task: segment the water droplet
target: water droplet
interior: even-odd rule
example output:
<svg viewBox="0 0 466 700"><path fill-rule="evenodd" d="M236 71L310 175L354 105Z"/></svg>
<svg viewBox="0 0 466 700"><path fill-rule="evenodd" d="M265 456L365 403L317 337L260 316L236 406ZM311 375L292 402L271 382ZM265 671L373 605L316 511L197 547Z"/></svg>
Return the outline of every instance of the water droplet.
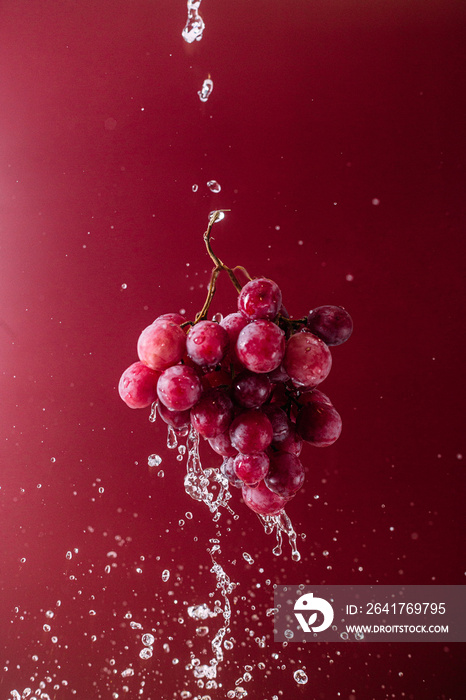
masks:
<svg viewBox="0 0 466 700"><path fill-rule="evenodd" d="M164 472L163 470L159 470L159 472L157 474L158 477L163 478L164 476Z"/></svg>
<svg viewBox="0 0 466 700"><path fill-rule="evenodd" d="M178 443L177 438L175 431L172 426L168 426L167 441L167 447L170 449L174 449L176 448Z"/></svg>
<svg viewBox="0 0 466 700"><path fill-rule="evenodd" d="M155 467L160 465L162 461L162 458L157 454L151 454L148 458L148 465L151 467Z"/></svg>
<svg viewBox="0 0 466 700"><path fill-rule="evenodd" d="M51 628L50 625L46 624L43 625L43 630L46 632L50 632Z"/></svg>
<svg viewBox="0 0 466 700"><path fill-rule="evenodd" d="M342 632L340 635L341 639L346 640L348 640L349 636L347 632Z"/></svg>
<svg viewBox="0 0 466 700"><path fill-rule="evenodd" d="M209 627L205 626L201 626L201 627L196 628L196 632L197 636L201 637L206 636L209 632Z"/></svg>
<svg viewBox="0 0 466 700"><path fill-rule="evenodd" d="M66 555L66 559L71 560L72 556L72 552L71 551L67 551Z"/></svg>
<svg viewBox="0 0 466 700"><path fill-rule="evenodd" d="M192 186L192 190L193 192L197 192L198 190L198 186L197 184L193 184Z"/></svg>
<svg viewBox="0 0 466 700"><path fill-rule="evenodd" d="M221 187L219 183L218 182L214 180L211 180L207 182L208 189L209 188L213 193L217 193L221 191Z"/></svg>
<svg viewBox="0 0 466 700"><path fill-rule="evenodd" d="M215 210L210 212L208 217L210 222L210 220L213 216L213 215L217 213L217 219L216 217L215 223L216 223L224 219L225 217L225 212L221 211L217 211L217 212Z"/></svg>
<svg viewBox="0 0 466 700"><path fill-rule="evenodd" d="M186 25L182 31L182 38L188 43L201 40L205 26L205 24L198 12L201 0L188 0L187 5L188 13Z"/></svg>
<svg viewBox="0 0 466 700"><path fill-rule="evenodd" d="M120 290L123 291L127 289L127 285L126 283L122 283L120 287Z"/></svg>
<svg viewBox="0 0 466 700"><path fill-rule="evenodd" d="M288 640L292 639L294 636L294 634L292 630L288 629L286 631L285 629L284 635Z"/></svg>
<svg viewBox="0 0 466 700"><path fill-rule="evenodd" d="M354 634L356 641L360 641L364 639L364 633L360 631L359 631Z"/></svg>
<svg viewBox="0 0 466 700"><path fill-rule="evenodd" d="M56 458L54 457L52 457L50 461L53 463L57 462L56 461Z"/></svg>
<svg viewBox="0 0 466 700"><path fill-rule="evenodd" d="M170 571L168 570L164 570L162 573L162 579L165 583L166 582L169 580L170 576Z"/></svg>
<svg viewBox="0 0 466 700"><path fill-rule="evenodd" d="M213 88L213 81L209 78L204 80L202 87L200 91L198 91L198 95L202 103L203 102L207 102L212 92Z"/></svg>
<svg viewBox="0 0 466 700"><path fill-rule="evenodd" d="M151 422L155 422L156 421L157 413L157 401L154 401L151 405L151 409L149 417L149 421Z"/></svg>
<svg viewBox="0 0 466 700"><path fill-rule="evenodd" d="M308 681L308 677L306 673L301 669L299 669L294 672L293 677L295 681L299 684L306 684Z"/></svg>
<svg viewBox="0 0 466 700"><path fill-rule="evenodd" d="M155 641L155 637L151 634L150 633L146 633L142 635L142 643L146 646L151 646L153 645Z"/></svg>
<svg viewBox="0 0 466 700"><path fill-rule="evenodd" d="M149 647L145 647L140 651L139 655L141 659L149 659L151 658L153 654L153 650Z"/></svg>
<svg viewBox="0 0 466 700"><path fill-rule="evenodd" d="M47 618L51 618L50 619L54 617L54 612L50 610L47 610L45 614Z"/></svg>
<svg viewBox="0 0 466 700"><path fill-rule="evenodd" d="M243 557L247 563L252 564L250 565L254 564L254 559L246 552L244 552L243 555Z"/></svg>
<svg viewBox="0 0 466 700"><path fill-rule="evenodd" d="M134 675L134 671L132 668L128 668L121 672L121 676L124 677L129 677Z"/></svg>

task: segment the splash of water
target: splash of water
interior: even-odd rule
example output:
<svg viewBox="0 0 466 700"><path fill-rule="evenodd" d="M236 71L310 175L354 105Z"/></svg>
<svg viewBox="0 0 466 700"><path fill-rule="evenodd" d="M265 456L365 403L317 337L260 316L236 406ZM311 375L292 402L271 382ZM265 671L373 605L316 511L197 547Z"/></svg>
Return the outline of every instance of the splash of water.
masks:
<svg viewBox="0 0 466 700"><path fill-rule="evenodd" d="M201 40L205 26L204 22L198 11L202 0L188 0L187 5L188 12L187 21L182 33L183 39L188 43Z"/></svg>

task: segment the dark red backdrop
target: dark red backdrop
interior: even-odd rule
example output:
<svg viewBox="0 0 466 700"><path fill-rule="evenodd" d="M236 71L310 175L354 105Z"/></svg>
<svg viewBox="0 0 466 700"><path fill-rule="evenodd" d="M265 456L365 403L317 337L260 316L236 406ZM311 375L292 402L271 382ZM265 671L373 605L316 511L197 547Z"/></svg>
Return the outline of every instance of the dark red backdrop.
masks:
<svg viewBox="0 0 466 700"><path fill-rule="evenodd" d="M224 698L249 663L253 679L242 683L252 698L462 698L462 645L349 643L281 648L271 641L272 583L462 584L464 580L464 312L463 260L464 240L465 7L460 0L426 2L341 0L283 3L205 0L200 7L206 26L203 40L189 46L180 35L186 19L185 2L3 1L0 10L0 265L1 431L0 520L2 530L0 628L2 652L1 697L39 686L54 699L119 697L180 698L182 690ZM334 350L334 368L324 387L344 418L341 440L328 450L306 449L307 483L288 510L301 538L302 563L292 563L287 545L281 559L271 555L273 543L234 493L238 521L222 525L220 564L238 585L232 597L234 650L226 653L217 691L197 687L187 665L191 646L206 661L219 618L209 622L210 636L198 640L186 606L209 601L216 584L206 549L217 531L205 507L189 499L181 486L184 468L166 448L164 427L148 423L148 411L129 411L118 398L116 387L121 371L135 359L137 334L159 314L184 308L191 319L202 305L210 266L201 241L208 214L214 208L232 209L215 230L215 249L226 262L275 279L281 286L286 307L296 317L325 302L341 304L351 311L356 327L350 343ZM157 636L152 660L140 660L140 630L130 628L128 615ZM235 296L226 278L219 288L214 310L234 311ZM196 94L209 73L215 85L209 101L203 105ZM146 465L150 453L162 455L163 479ZM297 686L292 673L305 668L310 682ZM222 192L213 195L205 184L215 178ZM240 555L246 550L256 561L251 567ZM136 672L126 680L120 673L130 666ZM266 635L265 648L254 640Z"/></svg>

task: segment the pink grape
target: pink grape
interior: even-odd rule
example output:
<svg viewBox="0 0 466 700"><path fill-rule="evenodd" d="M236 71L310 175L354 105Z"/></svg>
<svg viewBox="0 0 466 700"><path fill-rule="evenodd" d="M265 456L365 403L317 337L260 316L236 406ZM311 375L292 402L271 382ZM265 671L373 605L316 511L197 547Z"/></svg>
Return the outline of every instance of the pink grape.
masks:
<svg viewBox="0 0 466 700"><path fill-rule="evenodd" d="M240 405L247 408L258 408L267 400L272 390L272 386L268 376L261 374L257 374L246 370L237 376L233 384L233 399Z"/></svg>
<svg viewBox="0 0 466 700"><path fill-rule="evenodd" d="M301 453L303 445L303 441L301 437L294 426L292 426L289 435L285 439L280 442L272 442L272 448L278 448L279 450L291 453L297 456L299 456Z"/></svg>
<svg viewBox="0 0 466 700"><path fill-rule="evenodd" d="M151 369L141 362L135 362L122 373L118 387L119 394L122 399L132 409L149 407L157 397L157 383L160 373Z"/></svg>
<svg viewBox="0 0 466 700"><path fill-rule="evenodd" d="M318 307L310 311L307 318L307 326L310 331L324 341L327 345L334 346L344 343L351 336L353 329L353 322L351 316L343 307L327 305Z"/></svg>
<svg viewBox="0 0 466 700"><path fill-rule="evenodd" d="M330 371L332 363L332 359L330 351L325 343L310 332L302 331L290 337L287 344L284 362L285 369L296 386L309 388L317 385L323 381L328 375Z"/></svg>
<svg viewBox="0 0 466 700"><path fill-rule="evenodd" d="M232 445L241 453L246 454L265 451L272 441L273 431L271 423L265 414L257 409L243 412L238 415L233 421L230 427L230 437Z"/></svg>
<svg viewBox="0 0 466 700"><path fill-rule="evenodd" d="M187 320L185 317L180 314L176 312L172 312L174 313L169 313L163 314L155 319L154 323L164 320L167 320L175 323L179 325L186 322Z"/></svg>
<svg viewBox="0 0 466 700"><path fill-rule="evenodd" d="M168 409L160 400L157 407L159 414L164 422L176 429L180 430L190 425L190 409L181 411L173 410Z"/></svg>
<svg viewBox="0 0 466 700"><path fill-rule="evenodd" d="M259 452L252 454L238 454L234 460L234 469L237 476L240 479L247 485L255 485L265 477L268 472L270 464L269 457L263 452Z"/></svg>
<svg viewBox="0 0 466 700"><path fill-rule="evenodd" d="M299 433L304 440L317 447L324 447L333 444L341 434L342 424L341 416L333 406L327 404L315 402L306 404L299 412L296 425Z"/></svg>
<svg viewBox="0 0 466 700"><path fill-rule="evenodd" d="M204 437L209 438L214 438L227 430L232 420L233 414L233 404L227 393L222 389L211 389L204 392L198 401L191 410L191 423L197 432Z"/></svg>
<svg viewBox="0 0 466 700"><path fill-rule="evenodd" d="M309 403L324 403L331 406L333 405L331 401L327 395L317 389L312 389L314 390L304 392L300 394L297 400L299 404L303 406Z"/></svg>
<svg viewBox="0 0 466 700"><path fill-rule="evenodd" d="M239 334L236 346L238 356L243 365L252 372L261 373L271 372L281 365L285 352L285 336L283 331L276 325L270 321L264 320L258 320L250 323Z"/></svg>
<svg viewBox="0 0 466 700"><path fill-rule="evenodd" d="M229 345L228 333L222 326L212 321L205 320L199 322L191 328L188 334L186 342L186 347L188 355L197 365L204 367L214 367L222 361L228 349Z"/></svg>
<svg viewBox="0 0 466 700"><path fill-rule="evenodd" d="M177 364L182 358L184 354L186 346L186 335L179 325L167 320L156 320L154 323L144 329L138 338L137 348L139 359L146 365L155 370L162 371L173 365Z"/></svg>
<svg viewBox="0 0 466 700"><path fill-rule="evenodd" d="M266 485L264 481L260 481L258 485L254 487L243 485L242 490L243 500L248 507L255 512L261 515L276 515L282 512L287 503L286 499L271 491Z"/></svg>
<svg viewBox="0 0 466 700"><path fill-rule="evenodd" d="M276 317L281 307L282 299L282 294L280 289L276 283L269 279L265 278L258 278L250 281L242 288L238 298L238 310L249 320L266 319L271 320Z"/></svg>
<svg viewBox="0 0 466 700"><path fill-rule="evenodd" d="M227 331L229 339L229 350L224 361L230 363L236 366L242 367L237 354L236 347L237 339L240 332L247 324L246 318L240 312L235 312L224 317L222 321L220 321L220 325Z"/></svg>
<svg viewBox="0 0 466 700"><path fill-rule="evenodd" d="M273 433L273 437L272 441L275 443L280 443L290 435L291 429L291 424L285 412L275 404L272 404L262 407L262 411L267 415L272 425Z"/></svg>
<svg viewBox="0 0 466 700"><path fill-rule="evenodd" d="M209 437L208 441L211 448L217 453L225 457L235 457L237 454L237 450L232 446L231 441L229 435L229 431L227 431L210 439Z"/></svg>
<svg viewBox="0 0 466 700"><path fill-rule="evenodd" d="M200 399L202 391L202 387L200 379L192 368L185 365L176 365L169 368L162 373L159 379L157 387L157 393L160 400L166 407L172 410L183 411L191 408Z"/></svg>
<svg viewBox="0 0 466 700"><path fill-rule="evenodd" d="M300 489L304 482L305 474L303 465L296 455L286 452L277 452L270 457L270 468L268 473L265 478L265 485L272 491L283 498L289 499Z"/></svg>

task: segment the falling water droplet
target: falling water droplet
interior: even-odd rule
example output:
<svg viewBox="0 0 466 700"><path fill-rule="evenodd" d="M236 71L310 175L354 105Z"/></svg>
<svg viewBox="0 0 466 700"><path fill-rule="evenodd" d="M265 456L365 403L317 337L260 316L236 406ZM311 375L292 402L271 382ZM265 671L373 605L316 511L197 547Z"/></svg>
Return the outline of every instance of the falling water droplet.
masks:
<svg viewBox="0 0 466 700"><path fill-rule="evenodd" d="M308 681L308 677L306 673L301 669L299 669L294 672L293 677L295 681L299 684L306 684Z"/></svg>
<svg viewBox="0 0 466 700"><path fill-rule="evenodd" d="M207 182L208 189L209 188L213 193L217 193L221 191L221 187L219 183L215 180L211 180Z"/></svg>
<svg viewBox="0 0 466 700"><path fill-rule="evenodd" d="M170 571L168 570L164 570L162 574L162 579L165 583L166 582L169 580L170 576Z"/></svg>
<svg viewBox="0 0 466 700"><path fill-rule="evenodd" d="M182 32L183 39L188 43L201 40L205 26L205 24L198 12L201 0L188 0L187 5L188 15L186 24Z"/></svg>
<svg viewBox="0 0 466 700"><path fill-rule="evenodd" d="M151 634L150 633L146 633L142 635L142 643L146 646L151 646L153 645L155 641L155 637Z"/></svg>
<svg viewBox="0 0 466 700"><path fill-rule="evenodd" d="M208 78L204 80L202 87L200 91L198 91L198 95L202 103L203 102L207 102L212 92L213 88L213 81L209 78Z"/></svg>
<svg viewBox="0 0 466 700"><path fill-rule="evenodd" d="M162 459L159 455L155 454L153 454L148 457L148 465L151 467L155 467L160 465L162 461Z"/></svg>

